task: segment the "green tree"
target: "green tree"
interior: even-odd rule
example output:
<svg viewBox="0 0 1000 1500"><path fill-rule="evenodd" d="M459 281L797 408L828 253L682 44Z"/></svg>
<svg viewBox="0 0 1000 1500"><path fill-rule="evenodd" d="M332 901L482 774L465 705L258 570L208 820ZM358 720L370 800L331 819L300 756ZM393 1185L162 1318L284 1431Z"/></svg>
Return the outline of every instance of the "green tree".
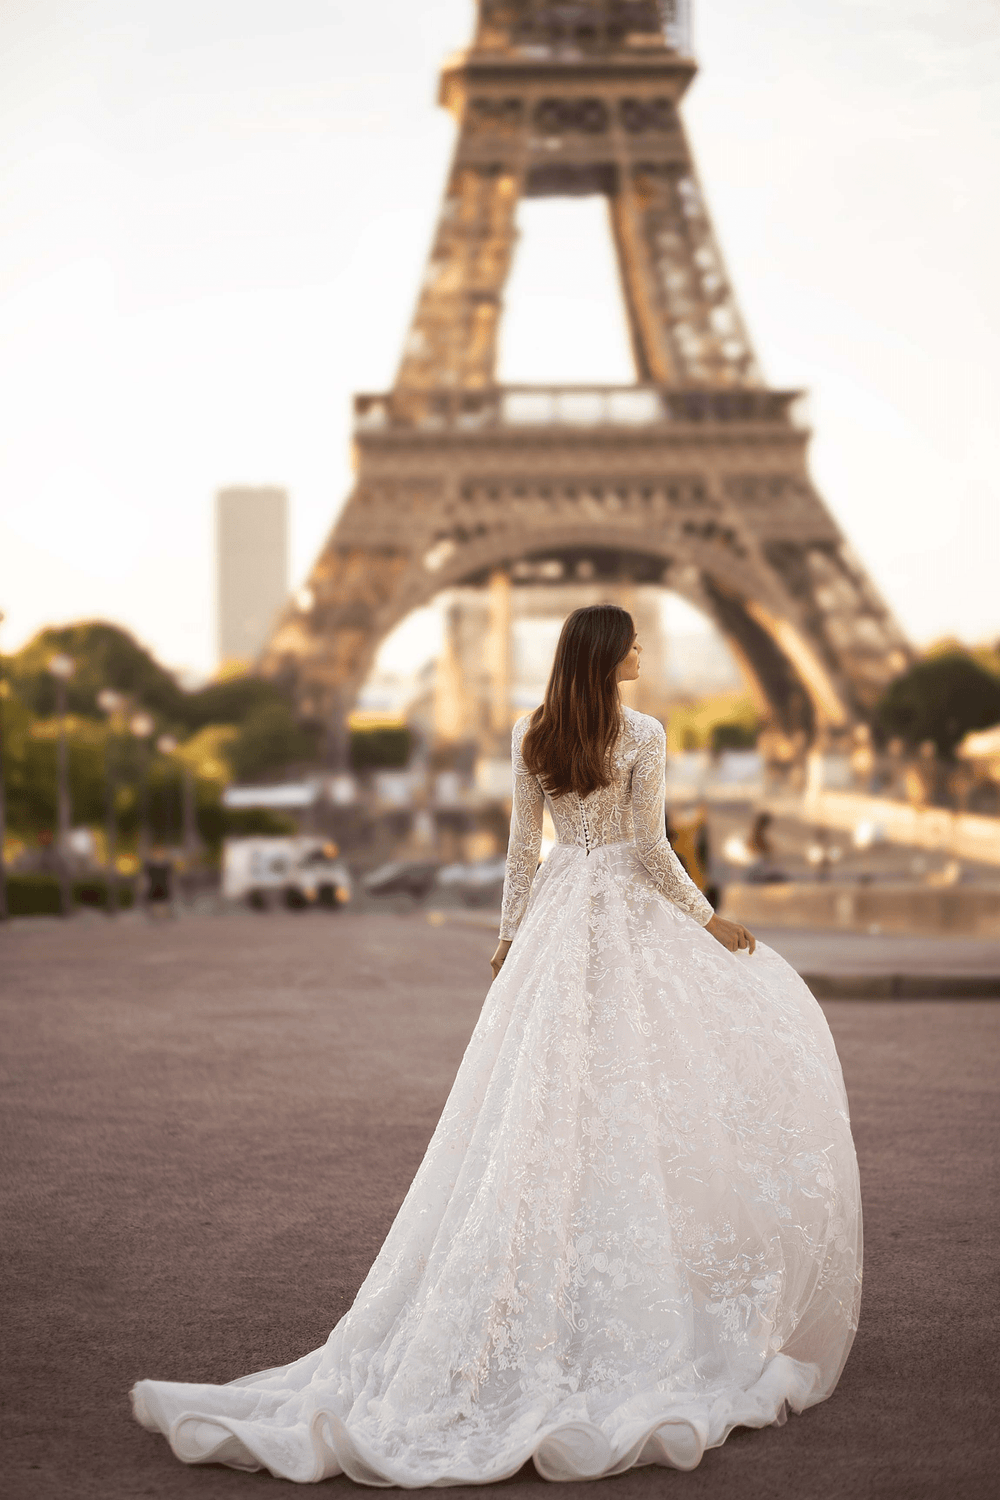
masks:
<svg viewBox="0 0 1000 1500"><path fill-rule="evenodd" d="M186 726L193 732L208 725L227 724L242 724L258 711L272 707L291 708L290 701L285 692L270 681L247 675L207 684L201 689L185 694L181 709Z"/></svg>
<svg viewBox="0 0 1000 1500"><path fill-rule="evenodd" d="M917 662L891 684L878 704L875 717L875 728L882 742L896 736L914 748L925 741L933 741L940 755L948 758L967 732L992 726L1000 721L1000 679L964 652L951 651Z"/></svg>
<svg viewBox="0 0 1000 1500"><path fill-rule="evenodd" d="M408 762L412 748L412 736L408 726L378 725L368 728L351 730L350 739L350 760L354 770L404 768Z"/></svg>
<svg viewBox="0 0 1000 1500"><path fill-rule="evenodd" d="M759 731L758 726L741 720L718 721L710 727L709 746L713 753L719 753L725 750L753 749L756 745Z"/></svg>
<svg viewBox="0 0 1000 1500"><path fill-rule="evenodd" d="M700 699L672 704L666 723L668 753L709 748L716 750L753 746L762 726L752 699L743 690L707 696Z"/></svg>
<svg viewBox="0 0 1000 1500"><path fill-rule="evenodd" d="M55 683L47 667L54 654L66 654L73 659L77 667L67 686L67 705L69 712L99 718L96 697L103 688L114 688L172 724L182 721L186 695L174 677L127 632L109 623L93 621L42 630L20 651L7 658L4 671L21 701L36 715L46 718L54 713L56 705Z"/></svg>
<svg viewBox="0 0 1000 1500"><path fill-rule="evenodd" d="M8 823L13 834L31 839L43 830L54 830L57 820L56 802L58 722L54 719L40 720L10 692L3 699L4 773ZM71 717L67 721L67 756L73 823L98 823L103 818L105 726Z"/></svg>
<svg viewBox="0 0 1000 1500"><path fill-rule="evenodd" d="M191 733L211 724L242 724L252 713L270 706L292 707L287 693L272 682L248 675L209 683L196 691L184 691L174 676L126 631L106 622L92 621L45 629L4 662L5 673L20 700L36 715L47 718L55 712L57 689L47 665L54 654L66 654L74 660L76 669L67 686L67 707L71 713L101 718L96 696L108 687L125 695L135 705L155 714L161 728Z"/></svg>
<svg viewBox="0 0 1000 1500"><path fill-rule="evenodd" d="M315 731L303 727L284 703L264 703L251 711L225 750L235 775L240 779L251 779L284 770L290 766L316 760L318 753L318 738Z"/></svg>

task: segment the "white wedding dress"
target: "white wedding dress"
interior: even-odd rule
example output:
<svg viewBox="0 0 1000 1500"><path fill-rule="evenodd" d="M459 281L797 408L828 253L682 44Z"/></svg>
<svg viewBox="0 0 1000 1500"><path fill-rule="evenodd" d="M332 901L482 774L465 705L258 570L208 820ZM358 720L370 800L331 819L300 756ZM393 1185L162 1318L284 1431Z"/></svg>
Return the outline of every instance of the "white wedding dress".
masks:
<svg viewBox="0 0 1000 1500"><path fill-rule="evenodd" d="M861 1227L858 1176L840 1067L825 1017L799 976L771 949L733 955L702 929L712 910L682 870L664 835L664 734L657 721L628 709L608 789L549 802L559 842L536 875L544 795L518 753L526 719L514 731L515 793L501 935L515 939L487 1000L422 1165L356 1300L323 1347L296 1361L222 1386L142 1381L133 1389L134 1413L187 1463L216 1462L309 1483L343 1472L362 1484L411 1487L495 1482L530 1459L549 1480L597 1479L648 1462L690 1470L737 1425L764 1426L822 1400L833 1391L852 1342L861 1294Z"/></svg>

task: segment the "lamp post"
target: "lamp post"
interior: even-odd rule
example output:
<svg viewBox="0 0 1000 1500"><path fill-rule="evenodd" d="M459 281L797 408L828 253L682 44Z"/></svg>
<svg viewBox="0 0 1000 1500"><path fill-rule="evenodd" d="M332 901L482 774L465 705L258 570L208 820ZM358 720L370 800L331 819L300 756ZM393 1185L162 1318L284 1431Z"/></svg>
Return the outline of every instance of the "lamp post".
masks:
<svg viewBox="0 0 1000 1500"><path fill-rule="evenodd" d="M164 824L166 841L172 844L173 822L169 782L164 783ZM175 737L169 734L162 734L156 740L156 750L169 761L174 752L177 748L178 742Z"/></svg>
<svg viewBox="0 0 1000 1500"><path fill-rule="evenodd" d="M185 870L190 873L199 851L199 836L197 820L196 792L194 773L190 765L184 762L183 767L183 809L182 813L183 847Z"/></svg>
<svg viewBox="0 0 1000 1500"><path fill-rule="evenodd" d="M0 679L0 921L7 921L9 914L7 896L5 857L4 853L6 832L6 814L3 751L3 683ZM5 618L4 612L0 610L0 624Z"/></svg>
<svg viewBox="0 0 1000 1500"><path fill-rule="evenodd" d="M142 760L140 775L139 828L138 850L140 863L144 862L148 854L149 838L149 771L148 756L145 750L145 743L154 732L155 724L151 715L145 712L140 712L133 715L130 721L130 730L141 746Z"/></svg>
<svg viewBox="0 0 1000 1500"><path fill-rule="evenodd" d="M176 848L173 842L175 827L173 819L173 803L169 779L164 780L164 822L166 842ZM178 740L171 734L162 734L157 738L156 745L158 752L170 762L178 746ZM178 785L179 797L177 834L179 839L183 839L184 815L184 799L183 782L179 780ZM170 860L172 879L177 876L177 869L172 856Z"/></svg>
<svg viewBox="0 0 1000 1500"><path fill-rule="evenodd" d="M117 915L119 907L119 898L116 860L118 839L116 798L117 787L113 754L114 728L114 717L125 709L126 701L124 695L112 689L103 689L97 696L97 704L108 717L108 734L105 749L106 841L107 848L106 867L106 906L109 916Z"/></svg>
<svg viewBox="0 0 1000 1500"><path fill-rule="evenodd" d="M48 668L56 683L56 706L59 725L57 749L57 854L59 869L61 914L68 918L72 909L72 892L70 876L68 843L71 824L71 805L68 769L68 751L66 733L66 690L68 682L75 672L75 662L68 655L58 654L49 659Z"/></svg>

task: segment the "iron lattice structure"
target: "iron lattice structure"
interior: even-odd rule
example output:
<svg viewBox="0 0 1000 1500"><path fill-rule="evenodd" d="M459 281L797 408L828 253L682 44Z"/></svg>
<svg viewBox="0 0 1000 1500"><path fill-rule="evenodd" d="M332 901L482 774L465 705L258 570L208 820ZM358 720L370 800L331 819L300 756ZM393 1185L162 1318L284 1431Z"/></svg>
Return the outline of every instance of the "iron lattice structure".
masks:
<svg viewBox="0 0 1000 1500"><path fill-rule="evenodd" d="M722 629L781 731L807 738L844 731L866 718L884 687L910 660L905 639L811 483L807 466L808 432L797 415L799 393L766 388L720 254L678 110L695 73L683 0L609 0L580 4L480 0L474 44L443 67L440 99L458 120L458 138L421 290L392 391L355 398L357 482L297 602L281 617L260 669L293 685L302 712L340 724L387 632L443 588L538 562L537 575L659 582L705 610ZM607 198L637 375L633 386L515 387L496 384L497 334L521 197L597 193Z"/></svg>

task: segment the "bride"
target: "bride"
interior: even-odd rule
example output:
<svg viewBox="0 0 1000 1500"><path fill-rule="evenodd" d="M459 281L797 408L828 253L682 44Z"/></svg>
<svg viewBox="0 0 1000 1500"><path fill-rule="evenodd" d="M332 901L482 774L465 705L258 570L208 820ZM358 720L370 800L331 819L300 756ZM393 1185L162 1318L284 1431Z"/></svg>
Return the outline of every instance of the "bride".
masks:
<svg viewBox="0 0 1000 1500"><path fill-rule="evenodd" d="M621 705L617 683L638 677L640 649L630 615L613 605L577 609L564 624L543 706L513 729L513 815L493 984L424 1160L356 1300L323 1347L290 1364L218 1386L142 1380L133 1390L134 1415L188 1463L215 1462L307 1483L343 1472L361 1484L410 1487L486 1483L514 1474L529 1457L547 1480L592 1479L651 1463L689 1471L735 1427L775 1424L832 1394L852 1343L861 1291L861 1224L857 1170L839 1061L821 1009L791 967L739 925L719 917L685 874L664 836L665 738L659 722ZM536 874L546 804L559 840Z"/></svg>

